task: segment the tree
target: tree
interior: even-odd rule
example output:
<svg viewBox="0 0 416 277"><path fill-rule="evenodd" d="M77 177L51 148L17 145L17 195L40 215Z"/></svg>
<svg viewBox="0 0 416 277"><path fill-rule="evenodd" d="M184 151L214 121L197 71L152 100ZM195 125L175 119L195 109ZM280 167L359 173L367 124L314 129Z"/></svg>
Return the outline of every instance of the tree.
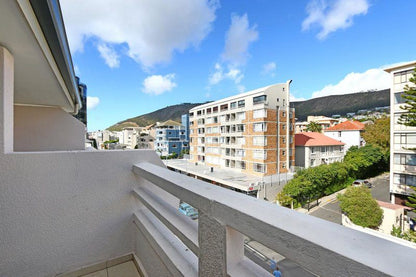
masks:
<svg viewBox="0 0 416 277"><path fill-rule="evenodd" d="M381 148L385 151L389 151L390 147L390 117L385 117L383 118L378 119L372 124L366 125L363 135L362 135L367 144L371 144L375 146L379 146Z"/></svg>
<svg viewBox="0 0 416 277"><path fill-rule="evenodd" d="M411 86L407 85L404 87L404 91L402 94L402 98L406 99L405 100L406 105L401 106L401 109L406 111L399 117L398 123L407 126L416 126L416 86ZM416 85L416 67L415 69L412 76L409 81L414 84Z"/></svg>
<svg viewBox="0 0 416 277"><path fill-rule="evenodd" d="M311 132L320 132L318 133L322 132L322 126L317 123L318 122L311 121L307 126L306 131Z"/></svg>
<svg viewBox="0 0 416 277"><path fill-rule="evenodd" d="M416 194L414 191L412 194L408 196L406 202L405 200L405 205L407 206L415 209L416 207Z"/></svg>
<svg viewBox="0 0 416 277"><path fill-rule="evenodd" d="M341 210L347 215L354 224L364 227L373 228L377 228L381 224L383 216L383 210L379 206L375 199L372 198L371 194L369 189L365 187L349 187L343 195L338 195Z"/></svg>

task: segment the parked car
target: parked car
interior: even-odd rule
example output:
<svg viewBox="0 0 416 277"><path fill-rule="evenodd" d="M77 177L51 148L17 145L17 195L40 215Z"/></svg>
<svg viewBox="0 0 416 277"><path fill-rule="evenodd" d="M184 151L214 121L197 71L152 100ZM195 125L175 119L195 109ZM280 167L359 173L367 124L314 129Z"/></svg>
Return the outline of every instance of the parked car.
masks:
<svg viewBox="0 0 416 277"><path fill-rule="evenodd" d="M183 202L179 204L179 210L180 212L194 220L197 219L198 219L198 211L193 207L187 203Z"/></svg>
<svg viewBox="0 0 416 277"><path fill-rule="evenodd" d="M362 180L358 179L353 182L352 186L357 187L364 186L368 188L372 188L372 184L367 180Z"/></svg>

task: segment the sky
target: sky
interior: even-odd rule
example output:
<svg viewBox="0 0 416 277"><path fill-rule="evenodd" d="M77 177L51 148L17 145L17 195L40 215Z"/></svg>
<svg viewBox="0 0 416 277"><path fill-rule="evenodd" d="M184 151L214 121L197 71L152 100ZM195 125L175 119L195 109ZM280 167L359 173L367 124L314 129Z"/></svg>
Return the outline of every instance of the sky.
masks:
<svg viewBox="0 0 416 277"><path fill-rule="evenodd" d="M61 0L61 7L76 74L88 88L88 131L104 129L122 120L172 105L183 103L200 103L219 99L261 87L291 80L291 102L331 95L389 88L391 80L382 68L395 63L416 60L416 37L412 31L416 29L414 17L416 1L412 0L387 1L383 0L226 0L87 0Z"/></svg>

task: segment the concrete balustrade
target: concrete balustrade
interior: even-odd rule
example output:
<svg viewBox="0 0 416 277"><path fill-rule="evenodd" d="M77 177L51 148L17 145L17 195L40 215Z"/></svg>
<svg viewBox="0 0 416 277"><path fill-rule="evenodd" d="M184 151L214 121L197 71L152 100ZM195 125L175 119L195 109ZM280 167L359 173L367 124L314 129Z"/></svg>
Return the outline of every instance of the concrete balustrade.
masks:
<svg viewBox="0 0 416 277"><path fill-rule="evenodd" d="M195 222L179 220L177 216L168 216L178 208L163 204L163 198L156 202L147 201L141 192L135 192L142 201L147 203L141 208L153 213L167 229L169 234L180 234L176 236L183 244L185 252L190 248L198 258L198 276L270 276L267 272L243 256L244 246L243 234L263 244L297 263L306 269L320 276L412 276L413 270L408 266L411 259L416 253L413 249L338 225L240 194L170 171L165 168L145 162L132 166L136 175L198 209L200 216L198 224L198 244L195 243L195 229L183 225L191 225ZM178 251L164 256L169 261L181 252ZM162 211L157 206L165 205L166 210ZM188 276L188 272L182 272L177 274ZM179 217L187 218L179 213Z"/></svg>

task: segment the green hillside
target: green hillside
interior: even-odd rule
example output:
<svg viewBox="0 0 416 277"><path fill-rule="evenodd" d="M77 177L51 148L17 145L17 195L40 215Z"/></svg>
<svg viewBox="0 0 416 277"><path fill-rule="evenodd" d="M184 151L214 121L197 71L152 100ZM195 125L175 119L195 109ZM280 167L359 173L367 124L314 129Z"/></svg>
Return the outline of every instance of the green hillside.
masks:
<svg viewBox="0 0 416 277"><path fill-rule="evenodd" d="M298 120L306 120L308 115L318 115L331 116L337 114L344 116L350 112L356 112L363 109L373 109L376 107L390 106L390 90L386 88L386 90L362 92L352 94L328 96L297 102L292 102L290 105L296 109L295 113ZM146 126L158 122L162 122L170 119L181 123L181 115L187 113L194 107L206 103L184 103L165 107L153 112L124 120L106 129L113 131L118 131L126 127Z"/></svg>

